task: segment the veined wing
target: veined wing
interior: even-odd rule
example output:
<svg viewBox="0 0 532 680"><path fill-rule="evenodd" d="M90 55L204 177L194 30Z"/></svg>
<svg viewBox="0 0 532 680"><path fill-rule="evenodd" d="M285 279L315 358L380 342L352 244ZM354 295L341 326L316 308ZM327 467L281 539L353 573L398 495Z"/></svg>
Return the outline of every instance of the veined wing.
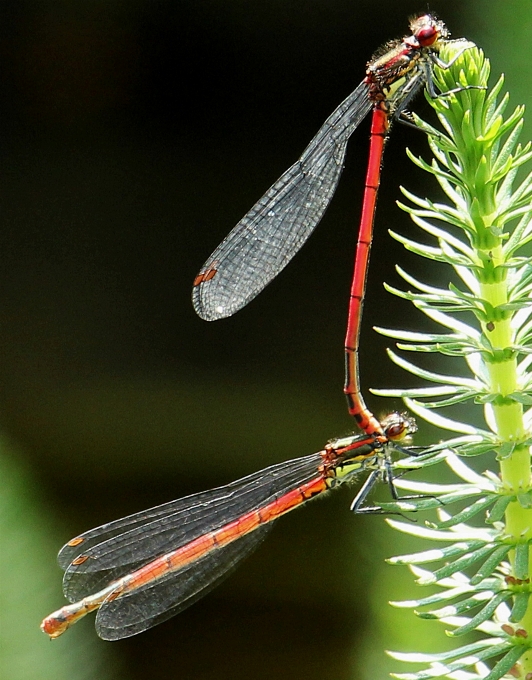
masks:
<svg viewBox="0 0 532 680"><path fill-rule="evenodd" d="M194 307L199 316L206 320L216 320L230 316L250 302L292 259L320 221L335 191L343 166L348 139L373 106L368 97L368 87L363 81L327 119L297 162L286 171L242 219L212 254L200 271L194 283L193 294Z"/></svg>
<svg viewBox="0 0 532 680"><path fill-rule="evenodd" d="M95 624L98 635L104 640L117 640L140 633L172 617L190 606L212 589L235 569L239 562L252 552L262 541L273 526L274 522L260 526L253 532L209 553L178 570L170 572L167 576L116 598L104 601L98 611Z"/></svg>
<svg viewBox="0 0 532 680"><path fill-rule="evenodd" d="M177 549L206 534L220 528L277 497L315 477L322 459L319 452L308 456L280 463L219 488L189 496L130 516L104 525L80 535L68 543L59 553L59 561L65 572L63 583L64 594L70 602L75 602L105 588L112 582L135 571L159 557Z"/></svg>

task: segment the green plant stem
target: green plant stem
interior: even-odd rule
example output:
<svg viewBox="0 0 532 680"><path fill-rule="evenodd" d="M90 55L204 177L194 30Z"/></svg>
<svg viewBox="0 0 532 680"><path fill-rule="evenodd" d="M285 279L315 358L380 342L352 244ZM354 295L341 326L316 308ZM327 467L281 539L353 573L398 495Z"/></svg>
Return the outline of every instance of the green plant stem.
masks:
<svg viewBox="0 0 532 680"><path fill-rule="evenodd" d="M455 638L475 630L487 637L454 650L456 656L403 654L402 659L417 663L442 664L437 673L453 678L460 669L473 668L475 677L532 679L532 555L532 495L529 424L525 409L531 404L528 354L531 335L532 276L531 259L517 251L532 240L532 172L518 180L519 169L532 158L532 145L517 142L523 123L523 107L504 117L508 96L498 100L504 80L488 90L489 63L478 49L451 40L441 51L441 60L450 66L434 67L434 83L441 96L429 99L445 130L443 134L420 120L418 125L427 132L434 157L432 164L411 156L418 166L435 175L451 204L436 203L403 191L414 206L403 206L422 229L438 239L437 248L399 237L408 249L428 259L450 264L466 286L441 288L426 285L407 274L403 277L415 290L397 292L453 333L416 333L385 331L402 342L399 348L467 357L472 376L465 381L458 376L441 375L397 358L393 359L413 374L440 385L408 389L404 394L418 415L430 422L467 435L447 441L455 461L448 464L466 483L459 487L423 484L423 492L434 490L443 504L452 503L455 492L468 501L454 515L438 510L434 497L412 502L418 508L437 508L438 519L428 531L394 523L400 531L446 543L456 536L454 545L393 558L394 562L414 566L443 560L443 566L431 571L419 570L420 582L439 584L441 592L398 604L414 608L436 607L418 614L450 623ZM443 416L435 417L433 408L453 406L471 400L484 405L489 431ZM495 449L500 468L498 477L491 472L482 480L456 457L483 454ZM405 680L433 678L434 666L417 673L398 675ZM466 523L474 517L481 518L488 508L488 527L483 529ZM415 492L421 486L407 480L402 488ZM379 391L394 397L394 391ZM464 597L459 594L466 583Z"/></svg>
<svg viewBox="0 0 532 680"><path fill-rule="evenodd" d="M500 469L502 485L511 495L517 495L530 489L530 455L528 446L517 444L511 456L500 461ZM514 401L508 403L494 404L492 408L498 436L502 442L512 443L522 441L525 435L525 426L523 420L523 405ZM517 370L517 359L515 355L504 361L487 364L491 392L505 397L519 389ZM512 541L527 540L532 539L532 511L522 507L519 502L511 502L508 506L505 517L506 521L505 532ZM491 323L482 324L484 333L495 350L511 347L514 340L509 318ZM507 303L508 295L506 281L494 284L481 284L481 297L495 307ZM519 625L526 631L532 630L532 607L530 603ZM521 659L521 665L525 674L532 671L532 653L526 653ZM529 558L529 572L532 572L532 558ZM509 556L512 564L514 556L512 551Z"/></svg>
<svg viewBox="0 0 532 680"><path fill-rule="evenodd" d="M474 216L475 233L472 240L479 263L479 298L484 304L484 308L492 311L487 320L482 320L481 327L487 345L493 349L485 363L489 379L488 390L495 398L488 408L492 408L497 435L503 444L516 444L511 455L500 460L500 473L503 489L514 497L530 490L530 456L529 447L522 444L526 437L526 430L523 418L523 404L508 397L520 390L518 375L518 356L512 349L515 343L511 314L505 313L504 308L510 297L502 235L498 235L496 244L493 238L498 232L491 229L493 216L496 211L496 184L488 181L483 185L478 182L489 177L493 147L487 130L473 123L474 118L469 118L466 110L463 123L472 125L461 140L459 135L455 139L458 149L466 151L465 156L473 161L464 168L464 183L471 200L471 212ZM529 541L532 537L532 510L523 507L517 500L508 505L505 515L505 534L511 542ZM529 604L523 617L517 625L527 631L532 631L532 599ZM523 677L532 671L532 653L528 652L521 659ZM515 555L512 550L508 556L513 568ZM532 573L532 557L529 556L529 573Z"/></svg>
<svg viewBox="0 0 532 680"><path fill-rule="evenodd" d="M503 443L516 443L511 456L500 460L500 474L503 488L510 494L517 496L530 489L530 447L518 444L526 438L526 430L523 418L523 407L521 403L504 399L520 389L517 370L517 356L515 352L507 352L515 343L510 317L497 319L495 314L495 319L481 324L483 334L493 349L496 357L503 356L503 360L486 361L486 367L490 379L489 392L501 398L492 405L497 434ZM532 510L523 507L518 501L509 504L505 514L505 533L512 542L529 541L532 537ZM495 283L480 283L480 298L486 302L496 311L508 302L509 296L506 275ZM502 244L487 251L483 249L478 253L480 262L489 262L489 267L496 271L505 261ZM526 611L518 626L527 631L532 631L532 601L530 601ZM521 659L523 676L532 671L532 653L526 653ZM512 550L508 556L513 568L515 555ZM532 557L529 557L529 573L532 573ZM482 242L483 238L477 233L477 242ZM471 187L472 195L475 196L475 188ZM485 216L485 224L490 225ZM485 157L488 150L483 149Z"/></svg>

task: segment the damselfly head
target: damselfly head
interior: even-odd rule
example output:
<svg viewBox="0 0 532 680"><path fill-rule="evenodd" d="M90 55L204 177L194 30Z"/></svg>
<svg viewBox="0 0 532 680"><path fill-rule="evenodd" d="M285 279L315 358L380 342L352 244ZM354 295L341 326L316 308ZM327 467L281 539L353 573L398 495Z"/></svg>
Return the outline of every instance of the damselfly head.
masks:
<svg viewBox="0 0 532 680"><path fill-rule="evenodd" d="M381 425L387 438L394 442L403 441L408 437L417 431L417 425L415 419L404 413L393 412L381 420Z"/></svg>
<svg viewBox="0 0 532 680"><path fill-rule="evenodd" d="M446 40L451 34L443 22L433 15L428 14L424 14L410 19L410 28L412 32L412 36L416 39L420 47L429 47L434 45L441 39Z"/></svg>

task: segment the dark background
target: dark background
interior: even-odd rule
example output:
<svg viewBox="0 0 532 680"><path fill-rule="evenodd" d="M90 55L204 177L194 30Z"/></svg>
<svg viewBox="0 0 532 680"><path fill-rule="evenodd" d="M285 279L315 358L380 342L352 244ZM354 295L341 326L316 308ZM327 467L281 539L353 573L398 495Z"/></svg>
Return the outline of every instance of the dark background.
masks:
<svg viewBox="0 0 532 680"><path fill-rule="evenodd" d="M366 61L379 44L407 33L407 16L424 8L417 2L284 1L94 0L0 2L0 311L1 325L0 400L4 445L5 534L3 630L8 632L5 663L10 678L178 678L185 680L264 678L375 678L386 672L381 649L397 647L405 629L417 626L412 614L382 612L390 586L409 577L380 565L393 540L380 519L353 517L348 512L352 489L283 520L259 551L224 585L177 618L138 637L110 645L98 640L88 619L52 645L38 630L39 619L63 602L54 552L74 534L111 519L228 481L275 462L319 450L329 438L353 431L342 396L345 315L367 148L367 123L352 138L342 182L321 226L297 258L260 297L232 319L210 324L197 319L190 303L191 280L211 251L286 167L295 160L326 117L363 78ZM419 194L438 191L405 159L405 145L427 156L424 136L397 124L386 151L361 349L362 380L366 389L412 383L384 358L388 341L371 331L375 324L420 329L421 317L383 291L382 280L398 284L393 267L396 262L434 282L438 272L404 253L386 229L415 234L407 217L395 206L401 183ZM466 36L485 47L496 74L506 69L514 105L526 99L530 83L523 79L532 29L528 2L486 3L432 2L456 37ZM369 397L378 413L400 405ZM421 98L414 110L429 114ZM417 442L437 436L427 431Z"/></svg>

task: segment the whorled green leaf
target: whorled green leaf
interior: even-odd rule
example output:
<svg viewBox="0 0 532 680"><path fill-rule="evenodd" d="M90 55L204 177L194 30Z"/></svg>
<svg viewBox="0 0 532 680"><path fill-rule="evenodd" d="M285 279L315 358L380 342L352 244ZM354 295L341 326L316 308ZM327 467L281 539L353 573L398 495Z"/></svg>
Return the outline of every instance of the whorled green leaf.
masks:
<svg viewBox="0 0 532 680"><path fill-rule="evenodd" d="M416 166L436 180L448 204L402 190L406 202L400 204L423 234L423 242L391 232L393 238L409 251L442 268L449 264L452 284L429 284L398 268L407 290L386 286L389 292L408 301L444 331L420 332L378 329L385 335L396 340L398 352L388 351L392 361L417 379L409 390L376 390L377 394L400 397L418 418L457 435L430 448L416 460L416 455L394 462L394 470L420 469L445 461L463 483L451 485L412 481L406 476L394 481L398 490L415 495L382 505L387 509L435 512L423 526L389 518L388 523L397 530L430 543L430 547L391 559L392 564L408 564L419 584L436 586L437 592L393 605L420 609L420 618L437 619L450 627L452 637L475 631L484 637L472 647L467 645L442 655L396 655L399 660L425 664L421 671L394 676L405 679L442 677L465 680L482 677L497 680L508 672L532 675L532 663L527 654L518 670L514 665L532 645L526 631L532 630L529 575L532 534L529 448L532 438L532 258L522 248L532 243L532 172L521 170L532 158L532 144L519 142L523 126L523 107L517 106L507 115L508 95L502 96L503 78L488 90L489 63L475 46L457 41L447 44L439 55L444 62L459 54L450 67L434 66L434 88L443 94L435 99L426 95L444 131L415 118L417 124L428 136L432 159L407 153ZM436 354L466 360L455 374L405 360L402 351ZM457 457L476 456L490 452L490 463L500 463L500 472L477 473ZM456 407L466 403L482 407L486 428L467 422L468 411Z"/></svg>

